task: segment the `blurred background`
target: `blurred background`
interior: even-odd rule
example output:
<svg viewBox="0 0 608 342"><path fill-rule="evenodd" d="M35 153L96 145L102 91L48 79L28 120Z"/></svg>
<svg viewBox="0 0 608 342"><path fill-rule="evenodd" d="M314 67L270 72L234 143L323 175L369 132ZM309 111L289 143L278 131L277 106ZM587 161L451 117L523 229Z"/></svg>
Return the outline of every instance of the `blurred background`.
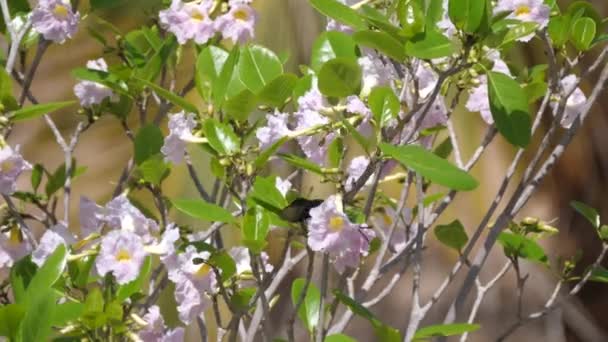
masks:
<svg viewBox="0 0 608 342"><path fill-rule="evenodd" d="M608 107L608 97L603 96L572 144L520 216L536 216L560 229L560 234L545 241L547 252L554 260L557 256L570 257L578 250L582 251L581 270L596 258L601 245L592 227L570 208L569 201L581 201L597 208L603 216L608 217L608 204L604 201L608 182L608 118L604 109ZM75 153L79 165L88 167L88 171L74 181L73 222L77 222L78 210L77 199L82 193L101 203L108 201L123 168L132 154L132 145L115 117L104 116L82 136ZM591 282L579 295L545 318L520 328L509 340L519 341L608 341L608 287ZM314 38L326 27L323 19L311 8L306 0L254 0L254 6L259 10L259 23L256 30L256 40L278 53L286 52L291 55L286 68L298 73L298 65L307 63ZM74 99L72 87L77 81L70 76L70 70L85 65L86 61L102 55L102 47L87 35L87 27L95 22L89 18L82 21L78 37L61 45L51 46L38 71L32 91L41 102ZM474 193L458 196L453 206L437 223L448 223L457 216L470 231L476 227L494 196L515 151L498 136L472 173L482 184ZM473 341L491 341L516 319L514 301L515 277L510 274L489 292L478 316L482 329L469 338ZM11 137L11 145L20 145L27 160L45 164L52 170L61 164L63 156L48 127L39 119L18 125ZM372 309L387 323L400 328L406 325L409 308L411 275L406 274L391 295ZM423 299L433 292L457 259L456 255L444 248L433 248L435 242L432 236L428 240L432 247L427 250L423 274ZM531 274L525 292L526 311L538 311L551 293L556 279L550 270L524 262L524 271ZM100 15L125 31L146 22L147 12L158 8L157 1L137 0ZM460 111L455 120L464 160L468 159L483 137L486 126L477 114ZM196 197L185 167L177 165L164 185L164 192L170 197ZM506 60L514 65L546 63L542 48L534 43L527 48L512 49ZM374 341L373 332L368 323L355 318L345 332L361 341ZM71 134L80 117L70 110L52 114L64 135ZM320 197L328 195L332 190L305 176L301 185L304 192ZM486 280L498 271L506 260L498 249L486 265ZM438 324L442 319L449 302L441 300L422 325ZM202 153L196 152L195 166L202 179L212 179L207 161ZM178 84L186 83L192 72L191 54L184 53L183 74L178 76ZM280 329L288 302L274 309L276 328ZM604 17L608 15L608 0L593 0L594 5ZM588 92L594 80L583 81L583 90ZM236 242L238 231L229 232L228 241ZM388 195L399 196L395 190L384 188ZM583 62L583 66L593 60L592 52ZM197 341L196 334L189 333L190 341ZM271 243L270 256L278 254ZM286 167L280 171L285 176L291 171ZM289 288L285 287L282 293L288 299ZM174 218L180 222L188 222L174 214ZM571 1L560 1L565 6ZM29 182L23 177L24 187ZM452 297L448 292L443 299ZM190 94L194 102L196 94Z"/></svg>

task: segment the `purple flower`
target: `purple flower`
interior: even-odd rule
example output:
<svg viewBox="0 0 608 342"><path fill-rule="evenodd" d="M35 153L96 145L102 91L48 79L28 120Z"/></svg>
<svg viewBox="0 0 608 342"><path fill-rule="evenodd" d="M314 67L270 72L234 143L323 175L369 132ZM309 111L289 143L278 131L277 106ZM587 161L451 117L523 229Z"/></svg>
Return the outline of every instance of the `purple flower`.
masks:
<svg viewBox="0 0 608 342"><path fill-rule="evenodd" d="M0 233L0 282L7 277L11 267L18 261L31 252L31 245L23 239L23 236L19 228L16 225L11 228L9 232L5 233Z"/></svg>
<svg viewBox="0 0 608 342"><path fill-rule="evenodd" d="M32 261L40 267L46 260L56 249L60 244L67 246L76 242L76 240L63 221L56 225L46 230L44 234L40 240L39 244L32 254Z"/></svg>
<svg viewBox="0 0 608 342"><path fill-rule="evenodd" d="M369 158L362 156L354 157L348 166L347 171L348 177L345 184L345 191L351 191L354 184L363 174L369 164Z"/></svg>
<svg viewBox="0 0 608 342"><path fill-rule="evenodd" d="M107 97L112 101L118 100L117 96L113 93L111 89L101 84L91 81L84 80L86 81L81 81L74 86L74 93L78 98L82 107L90 107L94 105L101 104ZM108 69L105 59L101 58L100 59L88 61L87 66L88 69L102 71L106 72Z"/></svg>
<svg viewBox="0 0 608 342"><path fill-rule="evenodd" d="M357 129L362 135L369 136L373 131L370 122L372 115L371 111L365 103L357 96L352 95L346 98L346 111L350 113L362 115L362 120Z"/></svg>
<svg viewBox="0 0 608 342"><path fill-rule="evenodd" d="M301 136L297 138L297 140L302 150L309 159L313 162L321 165L325 164L328 146L335 137L335 133L330 133L324 137L319 134ZM305 130L317 126L325 125L329 123L329 119L319 114L318 112L310 110L296 112L295 114L297 121L296 130Z"/></svg>
<svg viewBox="0 0 608 342"><path fill-rule="evenodd" d="M479 77L479 85L472 89L472 90L465 106L469 112L479 112L483 120L489 125L494 123L490 108L488 93L488 83L486 74ZM503 73L507 75L512 76L507 64L501 59L499 53L495 50L490 50L487 55L488 59L493 60L494 65L491 71Z"/></svg>
<svg viewBox="0 0 608 342"><path fill-rule="evenodd" d="M362 84L361 95L365 96L369 95L372 89L377 86L386 86L390 85L390 82L394 75L391 69L387 66L373 53L368 53L367 55L358 59L358 63L362 71Z"/></svg>
<svg viewBox="0 0 608 342"><path fill-rule="evenodd" d="M494 10L494 13L505 12L512 12L506 17L510 19L515 19L524 22L533 22L538 24L540 29L544 28L548 24L550 15L550 7L545 4L543 0L499 0ZM527 42L535 35L533 33L529 35L518 39L518 41Z"/></svg>
<svg viewBox="0 0 608 342"><path fill-rule="evenodd" d="M103 225L103 208L95 203L94 201L84 196L81 196L80 201L80 210L79 215L81 230L81 236L86 237L94 233L99 233Z"/></svg>
<svg viewBox="0 0 608 342"><path fill-rule="evenodd" d="M275 185L281 194L285 197L288 192L292 187L292 183L287 179L283 180L282 178L278 177L276 177L275 181Z"/></svg>
<svg viewBox="0 0 608 342"><path fill-rule="evenodd" d="M254 37L254 28L257 18L257 16L254 10L251 6L241 3L232 2L231 5L230 10L216 19L215 24L217 30L221 32L223 37L231 40L235 43L243 44Z"/></svg>
<svg viewBox="0 0 608 342"><path fill-rule="evenodd" d="M153 220L145 216L141 211L131 204L127 197L123 194L113 199L107 203L104 209L105 213L103 219L112 228L119 228L124 231L133 232L142 239L145 244L152 240L151 233L159 230L157 223Z"/></svg>
<svg viewBox="0 0 608 342"><path fill-rule="evenodd" d="M287 125L289 118L289 114L277 112L276 110L274 114L270 114L266 116L267 122L266 126L261 127L257 129L256 136L260 143L260 148L264 149L269 147L277 141L291 133L291 131Z"/></svg>
<svg viewBox="0 0 608 342"><path fill-rule="evenodd" d="M248 248L242 247L238 247L233 247L229 252L230 256L234 259L237 269L236 273L239 275L246 273L252 274L251 261ZM272 272L273 266L269 262L269 255L265 252L261 252L260 257L262 260L264 267L264 272L268 273Z"/></svg>
<svg viewBox="0 0 608 342"><path fill-rule="evenodd" d="M365 255L369 248L369 242L373 237L373 231L360 229L358 225L351 223L349 219L339 207L338 198L335 196L330 196L321 205L310 210L310 219L308 225L308 244L312 250L328 253L333 262L335 267L339 273L342 273L346 267L350 267L354 268L358 266L361 254Z"/></svg>
<svg viewBox="0 0 608 342"><path fill-rule="evenodd" d="M319 111L323 109L327 106L327 102L321 93L317 88L312 88L304 94L298 98L298 111L308 111L306 110L315 111Z"/></svg>
<svg viewBox="0 0 608 342"><path fill-rule="evenodd" d="M15 192L17 179L23 171L31 170L32 166L28 162L24 160L22 156L19 152L19 146L16 146L14 150L8 145L0 149L0 193L6 195L10 195Z"/></svg>
<svg viewBox="0 0 608 342"><path fill-rule="evenodd" d="M179 43L183 45L190 40L194 40L196 44L205 44L209 39L215 35L216 31L215 25L213 21L209 16L209 12L213 4L213 0L204 0L197 2L189 2L185 3L180 0L173 0L170 8L164 10L159 13L160 22L163 27L175 35Z"/></svg>
<svg viewBox="0 0 608 342"><path fill-rule="evenodd" d="M139 332L139 336L143 342L183 342L185 333L184 328L180 327L168 331L158 306L154 305L149 308L147 313L143 318L148 324Z"/></svg>
<svg viewBox="0 0 608 342"><path fill-rule="evenodd" d="M176 284L175 294L175 298L178 305L178 312L181 321L187 324L194 318L199 315L205 310L209 303L208 293L215 293L217 281L215 273L211 267L207 262L210 256L209 252L197 252L193 246L188 246L183 254L173 254L163 260L168 270L169 279Z"/></svg>
<svg viewBox="0 0 608 342"><path fill-rule="evenodd" d="M70 2L67 0L40 0L32 12L31 19L33 28L43 36L45 40L53 41L60 44L64 43L66 39L71 39L77 31L80 18L79 12L73 12Z"/></svg>
<svg viewBox="0 0 608 342"><path fill-rule="evenodd" d="M114 276L119 284L125 284L136 279L138 275L143 262L147 254L144 250L142 238L137 234L133 232L124 230L113 230L104 236L101 241L101 248L96 260L96 268L99 275L103 276L111 272Z"/></svg>
<svg viewBox="0 0 608 342"><path fill-rule="evenodd" d="M170 116L168 126L169 126L170 134L165 138L164 143L161 149L161 153L165 156L166 161L178 164L182 162L185 152L187 142L191 141L195 138L192 132L196 126L195 115L191 113L185 113L183 111Z"/></svg>
<svg viewBox="0 0 608 342"><path fill-rule="evenodd" d="M572 93L567 99L563 116L560 124L566 129L570 128L573 123L579 115L588 100L586 96L579 87L576 87L578 80L575 75L568 75L561 80L560 83L563 89L564 94L568 94ZM552 102L550 106L555 107L556 103Z"/></svg>

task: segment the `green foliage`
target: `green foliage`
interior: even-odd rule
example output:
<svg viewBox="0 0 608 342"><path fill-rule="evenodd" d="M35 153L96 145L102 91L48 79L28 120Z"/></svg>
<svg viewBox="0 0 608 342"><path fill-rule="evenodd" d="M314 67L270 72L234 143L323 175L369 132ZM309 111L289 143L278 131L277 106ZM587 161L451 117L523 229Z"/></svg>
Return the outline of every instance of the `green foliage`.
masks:
<svg viewBox="0 0 608 342"><path fill-rule="evenodd" d="M484 20L489 4L488 0L450 0L448 8L449 17L456 27L467 33L472 34L478 32Z"/></svg>
<svg viewBox="0 0 608 342"><path fill-rule="evenodd" d="M243 84L252 92L256 94L260 92L264 87L274 79L283 73L283 69L282 64L278 57L271 51L261 46L254 45L242 49L239 62L239 77Z"/></svg>
<svg viewBox="0 0 608 342"><path fill-rule="evenodd" d="M319 90L325 95L329 97L345 97L349 95L357 94L360 88L362 73L360 68L356 61L344 58L336 58L324 63L319 72L318 79Z"/></svg>
<svg viewBox="0 0 608 342"><path fill-rule="evenodd" d="M434 230L435 235L440 242L449 247L457 250L460 252L466 244L468 240L468 237L464 228L464 227L459 220L455 220L445 225L437 225Z"/></svg>
<svg viewBox="0 0 608 342"><path fill-rule="evenodd" d="M573 24L571 34L571 39L574 45L578 50L585 51L589 49L596 35L596 23L592 19L585 17L577 19Z"/></svg>
<svg viewBox="0 0 608 342"><path fill-rule="evenodd" d="M320 312L319 313L320 305L320 291L311 281L308 285L304 298L298 310L298 316L310 333L314 330L318 323ZM298 303L300 297L304 291L304 288L306 284L306 279L302 278L298 278L293 281L291 289L291 299L294 306Z"/></svg>
<svg viewBox="0 0 608 342"><path fill-rule="evenodd" d="M388 87L376 87L371 92L368 99L370 109L378 126L383 127L393 119L398 116L400 109L400 104L399 100L392 89Z"/></svg>
<svg viewBox="0 0 608 342"><path fill-rule="evenodd" d="M122 302L136 293L145 291L144 286L146 280L150 273L152 266L152 260L151 256L147 256L144 261L139 273L136 279L126 284L120 286L116 294L116 299L118 302Z"/></svg>
<svg viewBox="0 0 608 342"><path fill-rule="evenodd" d="M55 102L33 105L19 109L13 112L11 117L13 121L21 121L39 117L45 114L49 114L50 113L75 104L75 101L66 101L62 102Z"/></svg>
<svg viewBox="0 0 608 342"><path fill-rule="evenodd" d="M570 204L575 210L589 221L594 228L599 229L600 225L600 217L598 212L593 208L581 202L577 201L572 201Z"/></svg>
<svg viewBox="0 0 608 342"><path fill-rule="evenodd" d="M367 27L364 20L362 19L356 11L345 5L335 0L310 0L311 5L318 11L324 15L328 17L332 18L341 23L345 24L354 28L358 30L366 29Z"/></svg>
<svg viewBox="0 0 608 342"><path fill-rule="evenodd" d="M356 32L353 36L354 40L361 46L375 49L389 57L390 57L397 61L404 61L407 57L404 46L401 42L385 32L367 30Z"/></svg>
<svg viewBox="0 0 608 342"><path fill-rule="evenodd" d="M405 44L405 51L407 55L423 59L435 59L449 56L456 52L456 48L453 42L442 34L433 30L429 30L424 33L418 34L415 36Z"/></svg>
<svg viewBox="0 0 608 342"><path fill-rule="evenodd" d="M214 119L207 119L203 125L203 129L210 145L219 155L232 155L240 149L240 143L239 139L234 132L231 126L221 123Z"/></svg>
<svg viewBox="0 0 608 342"><path fill-rule="evenodd" d="M398 146L383 143L379 146L384 154L396 160L406 167L420 174L432 182L457 190L467 191L475 189L479 184L474 178L464 171L451 164L446 160L419 146L414 145Z"/></svg>
<svg viewBox="0 0 608 342"><path fill-rule="evenodd" d="M259 206L250 207L243 219L242 230L243 240L243 244L256 254L261 252L267 244L266 237L268 233L270 225L269 217L263 207Z"/></svg>
<svg viewBox="0 0 608 342"><path fill-rule="evenodd" d="M134 139L134 160L137 165L141 165L150 158L160 153L164 141L164 137L159 127L152 124L148 124L140 129Z"/></svg>
<svg viewBox="0 0 608 342"><path fill-rule="evenodd" d="M421 341L429 339L435 337L444 337L460 335L469 332L477 331L480 327L480 325L474 324L457 323L455 324L445 324L428 326L417 330L414 336L413 341Z"/></svg>
<svg viewBox="0 0 608 342"><path fill-rule="evenodd" d="M353 36L341 32L333 31L327 31L318 36L312 47L312 52L310 66L312 70L319 71L324 63L335 58L342 58L354 60L357 58L356 53L356 45Z"/></svg>
<svg viewBox="0 0 608 342"><path fill-rule="evenodd" d="M235 219L229 211L219 206L201 200L175 199L171 201L175 207L180 211L190 216L204 221L219 222L231 223L235 222Z"/></svg>
<svg viewBox="0 0 608 342"><path fill-rule="evenodd" d="M529 144L531 136L531 118L529 112L527 97L525 93L519 84L509 76L502 73L494 72L487 72L488 84L488 92L491 112L498 130L511 144L520 147L525 147Z"/></svg>
<svg viewBox="0 0 608 342"><path fill-rule="evenodd" d="M521 258L540 263L547 264L548 259L542 247L535 241L525 236L507 232L501 232L497 240L503 247L505 255L510 258Z"/></svg>

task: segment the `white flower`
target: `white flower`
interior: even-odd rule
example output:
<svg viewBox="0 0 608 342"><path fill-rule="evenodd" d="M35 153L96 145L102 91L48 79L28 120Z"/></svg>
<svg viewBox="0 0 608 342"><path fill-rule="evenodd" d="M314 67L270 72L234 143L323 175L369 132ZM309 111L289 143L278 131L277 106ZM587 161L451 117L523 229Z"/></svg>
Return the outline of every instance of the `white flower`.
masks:
<svg viewBox="0 0 608 342"><path fill-rule="evenodd" d="M56 225L46 230L44 234L40 240L39 244L32 254L32 261L40 267L52 253L56 250L59 245L67 246L76 242L76 240L73 235L68 229L64 222L61 222Z"/></svg>
<svg viewBox="0 0 608 342"><path fill-rule="evenodd" d="M80 15L78 12L73 12L70 2L67 0L40 0L32 12L31 17L32 27L43 36L45 40L53 41L60 44L64 43L67 39L71 39L77 32Z"/></svg>
<svg viewBox="0 0 608 342"><path fill-rule="evenodd" d="M196 44L203 44L216 34L216 27L213 20L209 16L209 12L213 4L213 0L205 0L194 2L187 2L185 3L180 0L173 0L170 8L160 11L159 16L161 26L175 35L179 43L182 45L193 39Z"/></svg>
<svg viewBox="0 0 608 342"><path fill-rule="evenodd" d="M252 7L246 4L232 3L229 11L216 19L215 24L217 30L221 32L223 37L231 40L235 43L243 44L250 40L254 37L254 27L257 19L257 15Z"/></svg>
<svg viewBox="0 0 608 342"><path fill-rule="evenodd" d="M267 121L266 126L258 128L256 132L256 136L260 143L260 148L264 149L269 147L276 142L282 138L290 134L291 132L287 125L289 118L289 114L277 112L276 110L274 114L268 114L266 117Z"/></svg>
<svg viewBox="0 0 608 342"><path fill-rule="evenodd" d="M101 104L107 97L112 101L117 101L118 97L113 93L111 89L99 83L85 80L78 83L74 86L74 93L78 98L82 107L90 107L94 105ZM87 66L88 69L106 72L109 70L104 59L100 57L100 59L88 61Z"/></svg>
<svg viewBox="0 0 608 342"><path fill-rule="evenodd" d="M196 126L195 115L191 113L187 113L184 111L177 113L170 116L168 126L169 126L170 134L165 138L164 143L161 149L161 153L165 156L165 160L172 163L177 164L181 163L184 157L187 142L193 141L196 139L192 132Z"/></svg>
<svg viewBox="0 0 608 342"><path fill-rule="evenodd" d="M578 80L575 75L568 75L561 80L560 83L565 94L573 93L567 99L562 119L560 123L566 129L570 128L573 123L580 114L587 101L587 97L586 96L579 87L576 87ZM550 106L557 107L556 103L552 102Z"/></svg>
<svg viewBox="0 0 608 342"><path fill-rule="evenodd" d="M545 4L543 0L499 0L494 10L494 13L505 12L512 12L506 17L510 19L515 19L524 22L533 22L538 24L540 29L544 28L548 24L550 15L550 7ZM518 39L518 41L527 42L535 35L533 33L529 35Z"/></svg>
<svg viewBox="0 0 608 342"><path fill-rule="evenodd" d="M369 164L369 158L362 156L354 157L348 166L347 171L348 177L345 184L345 191L351 191L354 184L363 174Z"/></svg>
<svg viewBox="0 0 608 342"><path fill-rule="evenodd" d="M16 181L23 171L31 170L32 166L26 161L23 158L19 152L19 145L14 150L9 146L7 145L0 150L0 193L6 195L12 195L16 190Z"/></svg>
<svg viewBox="0 0 608 342"><path fill-rule="evenodd" d="M114 230L105 235L102 239L100 251L96 261L96 268L99 275L104 276L108 273L112 273L119 284L125 284L136 279L139 273L144 260L147 254L144 250L143 242L140 236L130 231L122 230Z"/></svg>

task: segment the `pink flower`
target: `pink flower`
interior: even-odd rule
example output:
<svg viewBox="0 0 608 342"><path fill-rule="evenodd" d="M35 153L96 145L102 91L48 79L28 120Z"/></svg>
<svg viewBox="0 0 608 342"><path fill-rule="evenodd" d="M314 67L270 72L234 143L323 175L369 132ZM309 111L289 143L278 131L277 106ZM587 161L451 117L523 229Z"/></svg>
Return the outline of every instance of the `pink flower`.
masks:
<svg viewBox="0 0 608 342"><path fill-rule="evenodd" d="M113 230L104 236L101 241L101 248L96 260L96 268L99 275L104 276L108 273L112 273L119 284L125 284L136 279L147 254L144 250L143 242L140 236L132 232L123 230Z"/></svg>
<svg viewBox="0 0 608 342"><path fill-rule="evenodd" d="M139 332L139 336L143 342L183 342L185 332L184 328L180 327L170 330L168 330L161 314L158 306L154 305L149 308L147 314L142 318L149 324Z"/></svg>
<svg viewBox="0 0 608 342"><path fill-rule="evenodd" d="M312 250L320 252L328 253L334 264L334 266L339 273L343 273L347 266L353 268L358 267L361 255L366 255L369 248L369 243L374 236L373 230L361 229L358 225L351 223L345 213L338 207L337 196L330 196L320 205L310 210L310 219L308 223L308 245Z"/></svg>
<svg viewBox="0 0 608 342"><path fill-rule="evenodd" d="M8 145L0 149L0 193L6 195L10 195L16 191L16 185L17 179L23 171L31 170L32 166L26 161L23 158L19 152L19 145L14 150Z"/></svg>
<svg viewBox="0 0 608 342"><path fill-rule="evenodd" d="M168 270L169 278L176 285L175 294L175 298L178 305L178 311L180 320L187 324L194 318L202 313L208 306L210 301L208 294L216 292L216 286L217 282L215 273L209 264L207 263L210 256L209 252L197 252L193 246L188 246L184 253L178 254L174 253L166 257L162 260Z"/></svg>
<svg viewBox="0 0 608 342"><path fill-rule="evenodd" d="M31 19L33 28L43 36L45 40L53 41L60 44L64 43L67 39L71 39L77 32L80 15L78 12L73 12L70 2L66 0L40 0L32 12Z"/></svg>
<svg viewBox="0 0 608 342"><path fill-rule="evenodd" d="M113 93L111 89L101 84L94 82L85 80L78 83L74 86L74 91L79 100L82 107L90 107L94 105L101 104L107 97L112 101L117 101L118 97ZM88 61L87 66L88 69L102 71L106 72L108 69L105 59L101 58L100 59Z"/></svg>
<svg viewBox="0 0 608 342"><path fill-rule="evenodd" d="M256 136L260 143L260 148L264 149L269 147L276 142L282 138L288 135L291 131L287 125L289 118L289 114L277 112L276 110L274 114L269 114L266 116L267 122L266 126L258 128L256 132Z"/></svg>
<svg viewBox="0 0 608 342"><path fill-rule="evenodd" d="M164 143L161 149L161 153L165 156L165 160L172 163L177 164L181 163L184 157L186 150L186 143L194 139L193 131L196 126L195 115L191 113L182 112L174 114L169 117L169 125L170 134L165 138Z"/></svg>
<svg viewBox="0 0 608 342"><path fill-rule="evenodd" d="M221 32L223 37L232 40L234 43L243 44L250 40L254 37L254 28L257 18L256 13L252 7L246 4L232 2L229 11L216 19L215 24L217 30Z"/></svg>
<svg viewBox="0 0 608 342"><path fill-rule="evenodd" d="M194 40L196 44L205 44L209 39L215 35L216 31L215 25L213 21L209 16L209 12L213 4L213 0L204 0L196 2L187 2L185 3L180 0L173 0L170 8L164 10L159 13L159 17L161 25L170 32L174 34L181 45L185 44L190 40Z"/></svg>

